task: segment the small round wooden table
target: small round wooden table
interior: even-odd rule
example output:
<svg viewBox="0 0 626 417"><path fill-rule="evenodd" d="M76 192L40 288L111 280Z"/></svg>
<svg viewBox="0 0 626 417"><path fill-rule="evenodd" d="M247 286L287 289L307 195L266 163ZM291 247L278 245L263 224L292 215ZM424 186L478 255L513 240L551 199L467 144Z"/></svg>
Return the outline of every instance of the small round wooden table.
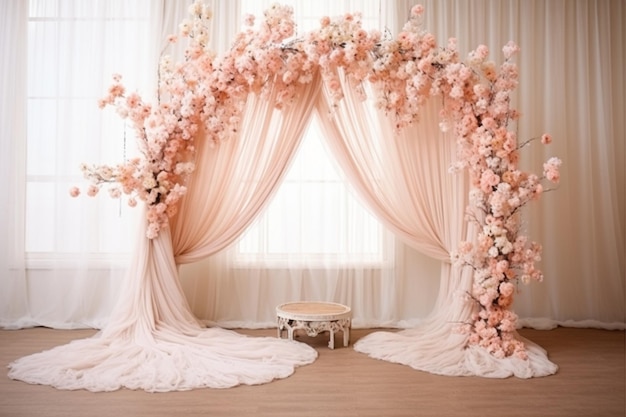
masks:
<svg viewBox="0 0 626 417"><path fill-rule="evenodd" d="M334 350L334 333L342 330L344 346L348 346L349 344L351 321L351 309L344 305L336 303L326 302L290 302L276 306L276 311L278 319L278 337L282 339L282 333L286 328L289 340L293 340L294 332L298 330L304 330L308 336L314 337L327 330L330 334L329 348Z"/></svg>

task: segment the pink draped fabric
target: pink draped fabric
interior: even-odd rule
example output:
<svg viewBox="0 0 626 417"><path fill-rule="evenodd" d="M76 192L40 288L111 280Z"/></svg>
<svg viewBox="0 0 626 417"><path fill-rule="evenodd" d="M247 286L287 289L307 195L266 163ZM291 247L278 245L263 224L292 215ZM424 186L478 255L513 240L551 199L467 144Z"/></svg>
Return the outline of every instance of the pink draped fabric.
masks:
<svg viewBox="0 0 626 417"><path fill-rule="evenodd" d="M271 95L267 98L250 95L238 137L224 142L213 148L210 143L202 142L198 145L197 170L188 185L188 192L181 205L179 214L171 221L174 252L177 264L184 264L202 259L223 249L233 242L257 216L273 194L298 146L314 107L319 90L319 77L301 87L294 102L282 110L275 109L275 97Z"/></svg>
<svg viewBox="0 0 626 417"><path fill-rule="evenodd" d="M296 149L314 107L320 81L303 86L297 93L297 102L283 111L275 110L273 88L268 97L250 96L245 111L239 136L213 149L206 141L198 140L197 169L189 186L189 192L171 226L152 239L146 238L145 219L120 298L109 323L98 335L19 359L10 364L9 377L31 383L50 385L60 389L86 389L92 391L110 391L122 388L162 391L185 390L204 387L225 388L243 384L260 384L291 375L296 367L313 362L317 356L316 350L303 343L271 337L249 337L221 328L205 328L192 314L179 282L178 264L205 257L222 249L234 240L253 220L270 198ZM245 186L232 178L246 178Z"/></svg>
<svg viewBox="0 0 626 417"><path fill-rule="evenodd" d="M512 358L496 359L481 349L465 348L467 335L457 331L458 324L471 321L475 305L466 298L471 289L473 276L471 270L454 267L450 263L451 253L462 240L472 240L475 233L465 217L469 189L464 173L450 174L449 169L455 159L456 146L453 136L441 134L439 126L439 102L432 98L422 109L420 122L395 133L392 119L373 108L372 100L366 100L345 82L343 88L344 98L333 108L328 90L319 98L317 106L319 113L331 116L320 118L327 133L329 146L350 180L369 207L390 229L417 250L442 261L439 296L432 312L419 326L399 333L377 332L369 335L355 343L355 349L376 358L409 365L413 368L443 375L473 375L491 377L507 377L513 375L524 378L549 375L556 372L557 366L549 361L543 349L527 341L530 360L524 361ZM346 77L342 74L338 77L345 81Z"/></svg>
<svg viewBox="0 0 626 417"><path fill-rule="evenodd" d="M374 109L372 101L363 102L348 85L344 85L344 99L332 110L328 92L319 98L317 107L327 135L329 147L353 185L382 222L409 245L432 257L448 262L450 249L464 236L466 223L462 215L465 209L468 189L462 175L455 176L448 174L448 168L453 160L456 147L453 138L441 134L438 127L438 103L434 98L423 108L422 118L425 122L394 133L391 120L385 115Z"/></svg>

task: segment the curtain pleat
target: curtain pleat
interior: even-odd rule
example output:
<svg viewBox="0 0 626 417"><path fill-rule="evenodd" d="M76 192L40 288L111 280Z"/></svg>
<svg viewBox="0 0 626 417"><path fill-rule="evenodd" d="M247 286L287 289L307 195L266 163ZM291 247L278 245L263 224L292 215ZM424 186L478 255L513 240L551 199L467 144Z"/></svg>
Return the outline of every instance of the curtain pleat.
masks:
<svg viewBox="0 0 626 417"><path fill-rule="evenodd" d="M240 135L212 147L208 141L199 141L197 160L197 170L188 185L188 192L181 205L179 214L172 220L173 242L177 263L182 264L197 261L220 251L232 243L258 215L272 196L296 150L313 109L318 92L318 81L301 86L294 104L281 111L274 108L275 95L267 98L250 95L243 116Z"/></svg>
<svg viewBox="0 0 626 417"><path fill-rule="evenodd" d="M25 70L27 59L27 40L28 2L16 0L0 3L0 91L0 176L11 180L6 182L7 188L0 201L0 211L5 219L0 225L0 327L17 328L31 325L32 322L26 313L29 309L28 290L26 280L25 255L23 251L24 237L21 232L24 227L24 216L26 145L24 140L15 140L25 138L27 117L26 94L27 88Z"/></svg>
<svg viewBox="0 0 626 417"><path fill-rule="evenodd" d="M318 102L318 112L331 116L322 119L330 146L349 179L379 219L414 248L442 261L439 292L434 308L424 320L412 328L399 332L377 332L370 334L356 342L355 349L376 358L407 365L416 369L444 375L471 375L491 377L507 377L513 375L526 378L553 374L558 367L549 361L544 350L530 343L530 360L526 362L511 358L498 360L479 350L465 347L468 335L457 331L459 323L470 322L475 311L474 304L465 295L471 292L473 275L471 269L455 267L449 264L451 251L463 240L473 241L476 232L472 226L468 228L465 213L468 202L469 187L465 172L453 174L448 171L455 161L455 139L440 133L438 116L440 103L433 99L425 105L419 122L396 134L393 121L374 107L375 100L363 101L347 83L343 83L344 99L335 107L331 108L331 96L327 90Z"/></svg>

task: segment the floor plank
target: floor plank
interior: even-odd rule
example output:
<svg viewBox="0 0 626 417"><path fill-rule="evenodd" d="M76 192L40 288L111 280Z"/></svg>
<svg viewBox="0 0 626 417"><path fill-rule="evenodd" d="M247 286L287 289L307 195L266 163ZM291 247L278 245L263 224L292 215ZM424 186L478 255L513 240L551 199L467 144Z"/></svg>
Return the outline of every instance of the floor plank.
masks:
<svg viewBox="0 0 626 417"><path fill-rule="evenodd" d="M334 351L327 348L328 336L322 335L312 338L303 335L300 340L315 347L320 355L315 363L299 368L288 378L263 385L238 387L221 390L203 389L184 392L158 393L124 390L107 393L93 393L85 391L62 391L46 386L31 385L0 375L0 417L69 416L119 417L212 416L247 416L300 417L341 416L345 417L458 416L504 415L509 416L549 416L622 417L626 415L626 367L625 332L590 329L558 328L547 331L521 329L520 334L547 349L551 360L559 365L558 374L547 377L524 380L516 378L498 379L471 377L445 377L417 371L405 366L372 359L347 347L338 346ZM20 330L0 330L0 363L6 365L17 358L94 334L94 330L58 330L37 328ZM242 333L261 336L276 335L276 329L236 330ZM353 329L352 342L372 331L368 329Z"/></svg>

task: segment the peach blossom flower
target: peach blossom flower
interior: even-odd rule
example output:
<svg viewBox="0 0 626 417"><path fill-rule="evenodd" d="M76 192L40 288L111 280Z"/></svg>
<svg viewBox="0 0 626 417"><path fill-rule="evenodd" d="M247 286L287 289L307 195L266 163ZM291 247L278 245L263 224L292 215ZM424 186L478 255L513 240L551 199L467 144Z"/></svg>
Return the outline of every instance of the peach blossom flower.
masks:
<svg viewBox="0 0 626 417"><path fill-rule="evenodd" d="M156 238L158 235L160 230L160 226L159 224L155 222L151 222L148 226L147 233L146 231L146 236L150 239Z"/></svg>
<svg viewBox="0 0 626 417"><path fill-rule="evenodd" d="M519 52L520 49L514 42L510 41L503 47L503 53L506 59L510 59L515 53Z"/></svg>
<svg viewBox="0 0 626 417"><path fill-rule="evenodd" d="M554 183L558 183L560 179L559 167L561 166L562 162L559 158L552 157L543 165L545 177L550 181Z"/></svg>
<svg viewBox="0 0 626 417"><path fill-rule="evenodd" d="M119 97L123 95L125 91L125 89L123 85L119 84L114 84L110 86L109 91L109 95L112 97Z"/></svg>
<svg viewBox="0 0 626 417"><path fill-rule="evenodd" d="M91 197L95 196L97 195L99 191L99 187L98 187L95 185L90 185L87 190L87 195Z"/></svg>
<svg viewBox="0 0 626 417"><path fill-rule="evenodd" d="M420 4L414 5L411 10L411 15L414 16L420 16L424 13L424 9L423 5Z"/></svg>
<svg viewBox="0 0 626 417"><path fill-rule="evenodd" d="M121 197L121 190L118 188L111 188L108 190L109 192L110 197L116 199Z"/></svg>

